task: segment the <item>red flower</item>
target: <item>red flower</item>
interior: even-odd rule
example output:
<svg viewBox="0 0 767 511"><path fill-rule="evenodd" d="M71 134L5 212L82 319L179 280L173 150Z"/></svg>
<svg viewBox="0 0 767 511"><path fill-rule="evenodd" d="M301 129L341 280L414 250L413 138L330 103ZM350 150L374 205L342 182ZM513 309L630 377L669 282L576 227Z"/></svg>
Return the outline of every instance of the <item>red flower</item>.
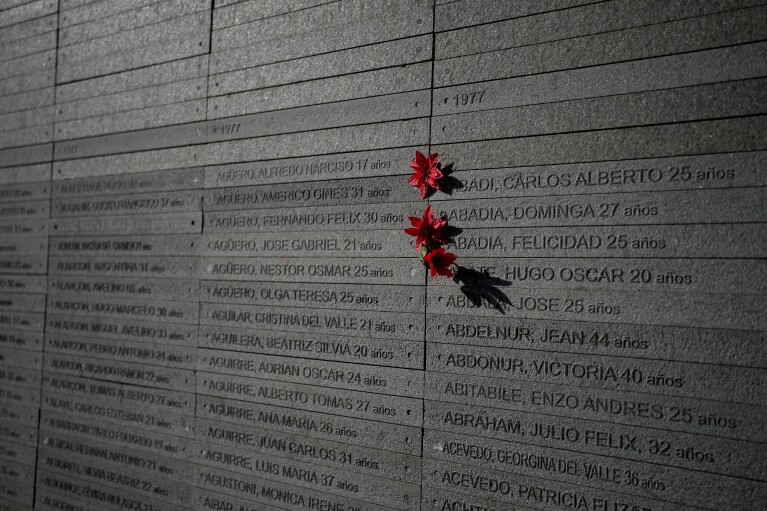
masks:
<svg viewBox="0 0 767 511"><path fill-rule="evenodd" d="M422 246L425 245L430 248L435 248L448 242L442 230L447 224L447 221L441 218L433 216L432 206L428 205L425 209L421 218L410 216L409 219L413 227L404 230L406 234L416 237L416 250L420 251Z"/></svg>
<svg viewBox="0 0 767 511"><path fill-rule="evenodd" d="M455 254L447 252L444 248L439 248L429 252L424 258L424 262L428 265L431 275L438 282L438 275L453 277L454 275L450 268L455 262L457 258Z"/></svg>
<svg viewBox="0 0 767 511"><path fill-rule="evenodd" d="M417 150L415 159L411 161L411 167L414 174L409 178L408 183L413 186L417 187L423 199L425 199L428 193L430 188L438 189L439 187L437 182L443 175L438 166L439 157L438 153L431 153L428 158Z"/></svg>

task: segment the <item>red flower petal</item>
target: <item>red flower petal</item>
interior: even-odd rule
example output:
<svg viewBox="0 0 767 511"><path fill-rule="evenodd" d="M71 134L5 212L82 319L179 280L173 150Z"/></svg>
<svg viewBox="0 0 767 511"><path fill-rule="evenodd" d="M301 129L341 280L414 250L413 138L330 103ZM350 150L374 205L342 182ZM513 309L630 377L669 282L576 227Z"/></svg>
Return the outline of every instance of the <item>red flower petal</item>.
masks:
<svg viewBox="0 0 767 511"><path fill-rule="evenodd" d="M450 268L458 258L455 254L448 252L443 248L438 248L430 252L424 257L424 261L429 267L431 276L435 278L438 285L438 276L441 275L449 277L453 277L454 275Z"/></svg>
<svg viewBox="0 0 767 511"><path fill-rule="evenodd" d="M442 244L447 242L446 236L441 230L447 225L447 221L438 217L434 217L432 206L428 205L424 210L421 218L410 216L409 219L413 227L404 230L406 234L416 237L416 250L420 251L421 247L424 245L430 248L437 248Z"/></svg>
<svg viewBox="0 0 767 511"><path fill-rule="evenodd" d="M414 227L413 228L409 228L404 230L405 233L412 236L417 236L419 235L421 231L420 228Z"/></svg>
<svg viewBox="0 0 767 511"><path fill-rule="evenodd" d="M425 199L430 188L438 189L439 187L437 180L444 176L438 168L439 157L438 153L432 153L427 157L419 151L416 151L416 158L411 161L410 165L413 171L413 175L409 178L408 183L413 186L418 187L421 196Z"/></svg>

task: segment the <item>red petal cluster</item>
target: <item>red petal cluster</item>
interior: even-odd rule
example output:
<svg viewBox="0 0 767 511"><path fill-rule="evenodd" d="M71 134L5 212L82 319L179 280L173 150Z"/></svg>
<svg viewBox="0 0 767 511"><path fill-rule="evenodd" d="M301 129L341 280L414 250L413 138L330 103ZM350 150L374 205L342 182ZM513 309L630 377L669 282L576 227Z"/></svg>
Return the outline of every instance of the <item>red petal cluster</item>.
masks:
<svg viewBox="0 0 767 511"><path fill-rule="evenodd" d="M433 216L432 206L428 205L424 211L422 218L410 216L409 219L413 227L404 230L406 234L416 237L416 250L420 252L422 245L431 248L437 248L442 244L447 243L447 239L442 229L447 226L447 221L441 218Z"/></svg>
<svg viewBox="0 0 767 511"><path fill-rule="evenodd" d="M424 210L421 218L410 216L411 228L405 229L405 233L416 238L416 249L425 265L429 268L431 276L438 282L438 275L453 277L454 273L451 269L457 259L456 255L445 250L440 246L449 242L444 230L447 226L447 220L434 216L432 206L428 205ZM410 185L417 187L424 200L431 189L439 189L438 180L444 176L439 167L439 153L431 153L428 157L416 150L416 158L411 161L411 166L413 174L408 181Z"/></svg>
<svg viewBox="0 0 767 511"><path fill-rule="evenodd" d="M411 161L411 167L413 171L413 175L409 178L408 183L413 186L418 188L422 198L425 199L430 189L439 189L438 180L444 176L438 167L439 159L438 153L432 153L427 157L417 150L416 158Z"/></svg>
<svg viewBox="0 0 767 511"><path fill-rule="evenodd" d="M455 262L457 258L455 254L448 252L443 248L439 248L428 252L424 258L424 262L429 266L431 276L438 282L438 275L453 277L454 275L450 268Z"/></svg>

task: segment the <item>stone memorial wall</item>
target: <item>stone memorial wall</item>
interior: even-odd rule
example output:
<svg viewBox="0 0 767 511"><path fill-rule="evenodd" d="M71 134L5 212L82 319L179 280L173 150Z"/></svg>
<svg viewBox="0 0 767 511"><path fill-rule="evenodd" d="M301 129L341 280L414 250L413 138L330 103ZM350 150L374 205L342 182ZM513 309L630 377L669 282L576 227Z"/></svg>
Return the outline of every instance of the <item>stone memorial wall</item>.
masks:
<svg viewBox="0 0 767 511"><path fill-rule="evenodd" d="M759 511L767 504L767 0L1 0L0 5L0 511L574 511ZM446 222L447 250L458 255L454 278L431 279L405 229L428 203ZM439 154L443 178L426 200L408 182L416 151Z"/></svg>

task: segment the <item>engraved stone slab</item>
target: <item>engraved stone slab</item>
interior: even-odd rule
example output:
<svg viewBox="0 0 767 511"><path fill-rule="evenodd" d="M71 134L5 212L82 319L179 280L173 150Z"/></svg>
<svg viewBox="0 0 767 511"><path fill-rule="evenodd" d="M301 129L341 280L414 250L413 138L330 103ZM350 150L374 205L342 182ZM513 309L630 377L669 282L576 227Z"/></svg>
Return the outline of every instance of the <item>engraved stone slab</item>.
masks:
<svg viewBox="0 0 767 511"><path fill-rule="evenodd" d="M100 446L96 444L80 444L81 451L74 453L58 450L54 446L68 442L53 438L43 438L39 450L39 469L75 477L79 480L107 484L112 488L130 490L134 495L146 496L173 503L181 503L188 502L190 489L187 480L167 479L170 474L181 471L185 464L176 460L166 459L155 460L133 455L138 468L129 464L120 464L108 459L104 461L87 456L89 453L98 452ZM108 453L111 449L113 455L127 457L132 455L131 451L113 450L108 447L100 447Z"/></svg>
<svg viewBox="0 0 767 511"><path fill-rule="evenodd" d="M597 289L631 291L698 291L712 293L740 293L759 294L763 289L762 282L767 281L767 266L759 260L746 259L726 260L662 259L643 258L639 259L627 258L613 259L591 258L587 260L564 258L467 258L460 258L460 266L473 271L472 276L460 279L463 285L469 284L477 287L499 283L498 289L501 293L505 286L566 289Z"/></svg>
<svg viewBox="0 0 767 511"><path fill-rule="evenodd" d="M100 442L136 452L145 452L152 456L160 456L186 460L192 455L192 439L164 434L154 431L148 432L143 429L135 429L117 424L99 422L98 424L87 418L81 419L47 410L42 414L40 426L43 439L58 436L65 436L88 444ZM70 449L70 443L65 446Z"/></svg>
<svg viewBox="0 0 767 511"><path fill-rule="evenodd" d="M112 424L141 429L146 432L155 431L191 438L194 436L194 427L193 418L186 415L153 410L145 405L122 404L118 402L94 403L92 397L73 396L69 394L55 394L47 390L43 395L41 406L43 415L52 412L62 413L76 419L105 425Z"/></svg>
<svg viewBox="0 0 767 511"><path fill-rule="evenodd" d="M43 107L19 112L0 114L0 122L4 123L0 129L0 133L12 131L17 131L42 125L51 123L51 118L53 111L51 106ZM9 71L3 68L8 66L0 63L0 64L0 71ZM32 64L37 65L34 61Z"/></svg>
<svg viewBox="0 0 767 511"><path fill-rule="evenodd" d="M321 360L331 360L343 362L352 362L412 369L423 368L424 347L422 341L409 341L382 339L373 339L314 333L283 332L260 329L255 332L248 328L225 327L201 325L199 347L226 350L233 350L250 353L260 353L274 355L299 356Z"/></svg>
<svg viewBox="0 0 767 511"><path fill-rule="evenodd" d="M323 4L326 0L287 0L275 3L267 3L247 1L243 2L238 2L234 0L222 0L216 4L213 25L215 30L224 27L265 18L312 7Z"/></svg>
<svg viewBox="0 0 767 511"><path fill-rule="evenodd" d="M320 131L268 136L244 140L235 140L208 144L203 149L200 145L177 148L151 150L135 153L101 156L87 159L62 161L54 165L53 179L65 179L111 175L120 169L120 173L168 170L197 165L212 165L227 162L241 162L313 156L314 161L322 160L336 163L335 157L318 156L345 152L352 146L359 152L398 147L410 146L421 141L425 144L428 137L428 118L387 122L372 125L334 128ZM397 152L405 157L405 169L412 157L412 152L401 149ZM340 170L335 165L323 170L333 172ZM313 173L322 172L322 167L318 166ZM14 155L8 157L19 158L26 155ZM0 162L4 161L3 155L0 151ZM13 159L8 165L18 164ZM288 169L277 173L292 172ZM396 173L400 173L402 167L398 167Z"/></svg>
<svg viewBox="0 0 767 511"><path fill-rule="evenodd" d="M407 170L416 148L406 148L353 152L346 152L330 155L255 162L250 164L236 164L205 168L205 189L222 187L284 183L300 183L331 179L359 178L400 174L403 169ZM413 195L414 200L418 195Z"/></svg>
<svg viewBox="0 0 767 511"><path fill-rule="evenodd" d="M431 312L447 314L492 316L507 314L511 317L528 317L536 319L558 319L614 322L619 321L632 324L655 324L662 325L754 330L767 330L767 325L761 313L766 305L764 295L725 295L694 293L655 293L603 291L597 294L578 290L515 289L504 292L505 298L482 297L482 288L461 290L433 286L427 310Z"/></svg>
<svg viewBox="0 0 767 511"><path fill-rule="evenodd" d="M368 447L406 454L419 455L421 451L420 427L385 423L378 420L366 420L352 417L348 414L334 415L318 411L306 411L261 403L255 404L250 402L202 395L198 395L196 417L267 429L271 431L300 434L308 437L341 442L359 446Z"/></svg>
<svg viewBox="0 0 767 511"><path fill-rule="evenodd" d="M758 41L761 37L766 20L762 9L758 7L751 8L651 25L615 32L609 32L529 46L479 54L435 62L435 86L457 85L470 77L471 81L477 81L562 70L680 53ZM701 34L700 38L681 39L676 36L680 32ZM610 47L614 50L608 55L594 50L599 47Z"/></svg>
<svg viewBox="0 0 767 511"><path fill-rule="evenodd" d="M52 87L25 92L21 92L5 96L0 99L0 113L7 113L22 110L32 109L53 104L54 100L54 90Z"/></svg>
<svg viewBox="0 0 767 511"><path fill-rule="evenodd" d="M38 434L37 427L31 427L28 425L16 423L6 420L6 416L4 416L4 423L0 430L0 439L10 443L17 448L21 448L22 445L27 446L32 446L36 449ZM0 409L7 410L1 404Z"/></svg>
<svg viewBox="0 0 767 511"><path fill-rule="evenodd" d="M39 410L39 406L31 407L21 405L16 403L0 402L0 415L3 419L4 424L15 424L21 426L26 430L36 430L37 426L37 419Z"/></svg>
<svg viewBox="0 0 767 511"><path fill-rule="evenodd" d="M24 465L7 461L3 461L0 473L0 496L25 505L32 506L33 504L35 466Z"/></svg>
<svg viewBox="0 0 767 511"><path fill-rule="evenodd" d="M428 11L430 6L407 0L388 0L384 3L371 4L367 2L356 0L350 0L341 4L331 2L318 5L308 5L303 8L287 8L278 15L266 16L256 16L256 20L238 23L234 29L217 29L216 45L234 45L238 46L264 39L269 39L297 32L305 32L317 27L335 26L345 23L352 23L358 19L371 18L401 18L404 14L419 15ZM247 8L241 11L249 12Z"/></svg>
<svg viewBox="0 0 767 511"><path fill-rule="evenodd" d="M197 393L216 397L245 400L261 404L283 406L306 411L341 414L346 417L373 420L408 426L417 426L421 424L422 414L421 401L417 399L355 391L334 389L252 378L197 372Z"/></svg>
<svg viewBox="0 0 767 511"><path fill-rule="evenodd" d="M201 258L199 262L200 278L222 280L287 282L299 280L303 282L368 284L422 285L423 273L420 263L411 257L409 261L402 258L375 258L365 259L329 258L319 259L315 257L267 258L217 258Z"/></svg>
<svg viewBox="0 0 767 511"><path fill-rule="evenodd" d="M206 136L203 122L197 122L172 126L152 128L136 131L90 137L68 141L57 141L54 145L54 153L57 161L145 150L204 143ZM58 167L56 174L63 174Z"/></svg>
<svg viewBox="0 0 767 511"><path fill-rule="evenodd" d="M21 330L31 332L44 332L44 315L40 313L5 312L1 311L0 310L0 327L17 330Z"/></svg>
<svg viewBox="0 0 767 511"><path fill-rule="evenodd" d="M242 376L271 379L284 382L292 382L319 387L329 387L412 397L421 397L423 392L421 375L419 371L389 367L365 366L360 365L289 357L282 357L217 350L201 350L198 357L198 371L205 371Z"/></svg>
<svg viewBox="0 0 767 511"><path fill-rule="evenodd" d="M653 58L517 77L487 82L442 88L435 91L433 106L436 115L460 112L499 108L616 94L623 94L648 90L655 90L760 77L764 75L763 62L759 57L765 50L765 43L749 44Z"/></svg>
<svg viewBox="0 0 767 511"><path fill-rule="evenodd" d="M36 313L45 312L45 299L43 295L35 294L2 293L4 295L0 299L0 311L26 311Z"/></svg>
<svg viewBox="0 0 767 511"><path fill-rule="evenodd" d="M149 508L158 511L185 511L184 504L190 502L189 493L182 499L179 506L153 499L122 489L90 482L58 474L45 470L39 470L37 476L38 502L49 502L49 505L56 504L55 510L64 503L63 506L83 505L87 511L94 511L106 509L117 510L122 509L119 503L123 502L135 507Z"/></svg>
<svg viewBox="0 0 767 511"><path fill-rule="evenodd" d="M421 309L424 303L423 290L414 286L371 286L361 290L355 285L333 284L270 283L260 282L256 283L223 281L204 281L200 293L200 299L220 303L235 303L259 305L332 308L346 310L362 310L400 312L408 312Z"/></svg>
<svg viewBox="0 0 767 511"><path fill-rule="evenodd" d="M39 444L41 464L51 471L74 475L95 481L104 480L111 482L116 481L129 481L128 484L135 488L136 479L160 477L149 484L143 482L140 486L140 492L150 491L162 499L179 491L189 491L188 486L183 482L188 481L190 466L182 461L125 449L121 446L89 441L85 443L78 439L46 431ZM119 474L125 477L114 477Z"/></svg>
<svg viewBox="0 0 767 511"><path fill-rule="evenodd" d="M747 507L756 500L763 500L761 494L767 490L764 482L748 481L705 472L691 473L687 470L616 459L607 470L613 473L612 477L599 478L594 475L604 463L603 457L511 442L501 442L477 437L427 431L424 440L426 456L448 463L453 467L464 465L498 470L506 473L506 477L524 481L539 478L557 480L613 492L618 484L626 485L622 474L633 473L641 480L652 481L659 489L659 494L693 505L714 505L725 508L737 499L738 505ZM625 492L639 497L647 495L643 489L629 489ZM540 465L521 461L526 457L540 460ZM470 452L477 452L481 457L473 457ZM735 496L728 494L734 490Z"/></svg>
<svg viewBox="0 0 767 511"><path fill-rule="evenodd" d="M0 367L0 382L21 388L39 389L41 380L40 367L34 367L21 368L11 366L12 367ZM42 359L39 351L35 351L19 350L28 353L26 356L31 358L35 352L38 358Z"/></svg>
<svg viewBox="0 0 767 511"><path fill-rule="evenodd" d="M668 327L599 322L540 320L525 318L485 317L427 314L426 339L430 341L470 346L516 347L548 352L567 353L598 354L665 360L675 360L691 362L767 368L767 347L760 341L762 333L757 331L731 330L690 327Z"/></svg>
<svg viewBox="0 0 767 511"><path fill-rule="evenodd" d="M761 78L719 84L703 85L596 98L572 100L541 105L534 105L442 116L436 120L431 143L442 143L508 137L520 137L550 133L595 130L629 126L653 125L674 122L686 122L762 113L767 109L767 98L764 94L765 82ZM722 98L710 105L705 99L713 96Z"/></svg>
<svg viewBox="0 0 767 511"><path fill-rule="evenodd" d="M276 45L274 40L259 41L259 34L257 30L253 32L240 32L238 46L226 48L219 47L216 41L218 30L214 33L213 44L213 58L211 62L211 74L304 57L315 54L328 53L353 47L369 45L388 40L404 38L427 33L432 25L432 10L424 2L419 11L403 10L394 16L378 16L349 23L334 26L318 27L314 31L295 34L280 39L280 44ZM237 37L238 31L236 25L227 31ZM248 40L250 37L257 41Z"/></svg>
<svg viewBox="0 0 767 511"><path fill-rule="evenodd" d="M426 373L425 397L429 400L436 400L536 413L551 413L557 416L614 422L619 424L636 425L697 434L712 434L731 439L762 442L765 435L764 429L758 425L764 421L764 411L754 406L728 403L727 409L722 410L720 402L628 392L623 392L572 386L535 383L465 375L457 376L441 373Z"/></svg>
<svg viewBox="0 0 767 511"><path fill-rule="evenodd" d="M3 79L0 80L0 94L5 96L25 92L31 90L42 89L54 86L54 74L52 70L42 70ZM42 141L36 140L37 144Z"/></svg>
<svg viewBox="0 0 767 511"><path fill-rule="evenodd" d="M430 99L428 90L399 93L310 106L292 108L223 119L207 123L208 141L214 141L236 139L353 125L400 120L427 116Z"/></svg>
<svg viewBox="0 0 767 511"><path fill-rule="evenodd" d="M51 230L54 236L63 236L77 234L89 235L94 234L112 234L118 232L133 235L199 233L202 227L201 214L197 213L170 213L162 216L143 215L114 217L92 217L57 219L51 220Z"/></svg>
<svg viewBox="0 0 767 511"><path fill-rule="evenodd" d="M12 503L9 501L0 503L0 510L5 511L33 511L33 507L20 504L16 503Z"/></svg>
<svg viewBox="0 0 767 511"><path fill-rule="evenodd" d="M174 42L178 41L178 36L183 34L192 39L198 35L194 32L202 33L202 28L205 24L205 17L208 13L198 12L157 23L122 31L100 38L96 38L75 44L63 45L59 48L59 58L64 69L84 60L89 60L87 56L103 58L112 54L124 54L139 47L151 45L164 37ZM84 77L71 76L65 72L59 77L59 81L65 82ZM122 69L111 69L112 72ZM103 72L95 74L107 74ZM98 69L98 65L93 67Z"/></svg>
<svg viewBox="0 0 767 511"><path fill-rule="evenodd" d="M84 236L55 238L51 240L50 251L53 256L79 256L83 257L104 256L130 256L134 255L147 257L166 256L174 256L180 254L195 255L195 248L198 237L193 235L136 236Z"/></svg>
<svg viewBox="0 0 767 511"><path fill-rule="evenodd" d="M428 88L431 68L431 61L385 69L322 79L312 82L284 85L270 88L267 95L261 90L233 93L228 95L210 97L208 104L208 118L228 117L244 113L253 113L339 101L357 99L375 95L392 94Z"/></svg>
<svg viewBox="0 0 767 511"><path fill-rule="evenodd" d="M392 257L401 258L410 257L414 249L413 240L403 236L391 236L391 232L373 231L351 231L333 232L323 231L321 232L294 232L287 234L277 233L254 233L227 235L206 234L201 237L200 252L203 256L234 257L240 256L263 257L305 257L328 258L340 257L349 258L360 258L365 257L388 258ZM214 260L209 257L206 261Z"/></svg>
<svg viewBox="0 0 767 511"><path fill-rule="evenodd" d="M62 0L61 4L61 26L66 27L73 25L77 25L100 19L111 17L122 12L142 7L156 2L152 0L125 0L121 2L113 2L97 3L86 0Z"/></svg>
<svg viewBox="0 0 767 511"><path fill-rule="evenodd" d="M283 232L313 230L328 230L332 231L392 229L401 229L403 225L407 225L407 217L421 214L422 204L407 202L392 204L372 204L363 209L355 205L324 206L279 210L255 210L212 212L206 214L205 232L215 234L230 233L276 231Z"/></svg>
<svg viewBox="0 0 767 511"><path fill-rule="evenodd" d="M384 313L361 311L343 311L335 312L331 310L307 308L289 309L290 308L253 306L230 304L202 303L200 310L200 324L206 325L277 329L281 331L347 335L353 335L362 337L410 340L418 340L423 330L423 316L416 313Z"/></svg>
<svg viewBox="0 0 767 511"><path fill-rule="evenodd" d="M116 132L154 128L160 126L200 121L204 120L205 100L201 99L195 99L166 105L150 106L146 108L102 116L57 122L56 127L55 140L61 140L102 135ZM199 85L190 87L203 87L202 80L198 80Z"/></svg>
<svg viewBox="0 0 767 511"><path fill-rule="evenodd" d="M0 167L17 167L10 170L12 173L6 177L4 169L2 183L35 182L45 180L46 176L50 176L50 164L44 162L50 162L53 148L51 143L0 150ZM16 172L22 172L29 175L28 177L19 181L15 180Z"/></svg>
<svg viewBox="0 0 767 511"><path fill-rule="evenodd" d="M568 9L560 9L541 13L535 16L524 16L513 19L456 30L437 35L437 58L440 59L541 43L555 39L573 38L584 35L622 30L725 11L730 6L744 7L757 4L758 0L733 3L729 1L693 3L672 6L655 0L636 2L620 1L603 4L588 4ZM469 14L471 7L463 6L464 13Z"/></svg>
<svg viewBox="0 0 767 511"><path fill-rule="evenodd" d="M40 370L42 359L41 353L36 350L21 350L13 348L0 347L0 363L11 368L14 373L19 368L23 368L36 370ZM33 383L33 380L28 383Z"/></svg>
<svg viewBox="0 0 767 511"><path fill-rule="evenodd" d="M4 204L0 205L0 217L5 218L13 217L34 218L47 218L49 215L48 201L29 201L22 204Z"/></svg>
<svg viewBox="0 0 767 511"><path fill-rule="evenodd" d="M16 442L11 442L0 440L0 458L7 460L16 462L21 464L34 466L36 459L36 448L31 445L22 445Z"/></svg>
<svg viewBox="0 0 767 511"><path fill-rule="evenodd" d="M764 130L765 119L763 115L743 118L605 130L597 132L570 133L457 144L432 148L440 153L443 162L457 162L457 170L463 162L471 162L472 168L496 168L600 161L677 156L681 155L763 150L767 147L759 138L751 136Z"/></svg>
<svg viewBox="0 0 767 511"><path fill-rule="evenodd" d="M6 220L0 220L0 234L4 237L29 236L48 236L48 229L47 220L42 219L38 220L15 219L11 218Z"/></svg>
<svg viewBox="0 0 767 511"><path fill-rule="evenodd" d="M44 364L44 371L60 374L83 377L107 379L118 382L144 385L171 390L187 390L193 379L193 374L189 371L178 369L165 369L159 372L153 368L148 368L140 364L117 363L112 360L87 359L75 356L61 355L57 354L46 358Z"/></svg>
<svg viewBox="0 0 767 511"><path fill-rule="evenodd" d="M754 205L764 203L766 194L762 188L677 191L638 193L603 194L557 197L519 197L505 207L496 200L474 200L469 203L454 201L441 201L435 209L435 213L441 213L448 221L451 226L460 228L549 226L564 225L583 225L682 224L729 223L745 222L752 223L764 222L767 215ZM250 216L251 221L267 221L267 217L257 218Z"/></svg>
<svg viewBox="0 0 767 511"><path fill-rule="evenodd" d="M197 479L199 487L207 487L206 482L211 480L211 474L221 473L221 469L237 473L229 477L245 477L257 475L267 480L292 485L307 490L325 491L331 494L354 498L381 505L388 505L398 509L409 510L417 510L420 486L390 480L384 481L352 471L341 470L325 466L289 460L260 453L246 453L220 446L206 446L197 457L199 475ZM239 486L228 490L247 495L250 491ZM272 467L268 472L260 470L261 466Z"/></svg>
<svg viewBox="0 0 767 511"><path fill-rule="evenodd" d="M99 379L84 378L77 376L68 376L64 370L59 373L46 375L43 381L43 387L46 397L51 394L66 392L73 396L90 396L93 401L110 404L115 403L122 403L137 406L142 403L147 409L158 410L162 412L169 410L186 415L190 415L194 405L191 393L180 391L176 392L150 387L135 386L107 381L103 378Z"/></svg>
<svg viewBox="0 0 767 511"><path fill-rule="evenodd" d="M42 193L46 196L41 198L48 198L50 188L47 182L50 178L51 172L51 167L50 163L44 163L11 167L7 167L5 158L9 157L8 151L0 151L0 166L5 167L0 174L0 184L3 185L1 194L4 200L12 200L12 196L22 192L13 191L20 189L29 189L30 186L35 187L39 190L42 186ZM38 146L31 149L41 151L41 147ZM27 196L26 198L32 198L32 196Z"/></svg>
<svg viewBox="0 0 767 511"><path fill-rule="evenodd" d="M15 349L37 350L38 351L42 349L42 340L43 336L42 332L33 332L18 330L13 330L9 328L3 328L0 332L0 346L5 347L11 347Z"/></svg>
<svg viewBox="0 0 767 511"><path fill-rule="evenodd" d="M150 322L142 319L138 320L118 319L102 317L83 317L59 316L48 313L46 328L48 333L54 334L67 334L79 339L80 335L91 338L96 337L105 341L110 340L132 340L151 343L161 346L171 345L195 346L197 341L197 325L189 325L163 322Z"/></svg>
<svg viewBox="0 0 767 511"><path fill-rule="evenodd" d="M45 274L47 269L47 258L42 255L33 256L25 255L17 256L0 256L0 272L11 274ZM37 246L37 249L26 249L21 251L27 251L41 253L45 251L45 245L40 243L42 239L32 239L33 243L18 243L18 245L28 245ZM2 244L0 241L0 248Z"/></svg>
<svg viewBox="0 0 767 511"><path fill-rule="evenodd" d="M176 1L170 2L135 2L126 1L120 9L139 7L134 10L120 13L113 12L107 13L104 4L88 5L87 9L79 9L75 11L67 11L62 14L61 47L82 41L93 39L140 26L155 23L182 16L189 13L206 9L207 3L203 0L194 0L186 2ZM145 3L150 5L137 7ZM115 7L114 2L109 7Z"/></svg>
<svg viewBox="0 0 767 511"><path fill-rule="evenodd" d="M195 361L196 351L191 347L183 347L161 344L151 344L143 342L120 341L89 338L78 335L66 335L48 332L46 336L46 348L47 352L98 358L135 363L141 363L167 368L194 369L196 365Z"/></svg>
<svg viewBox="0 0 767 511"><path fill-rule="evenodd" d="M75 101L100 97L148 87L152 87L207 75L208 55L202 55L197 57L173 61L80 81L70 84L57 84L57 103L64 104ZM129 0L126 0L119 5L127 5ZM110 4L117 5L116 1Z"/></svg>
<svg viewBox="0 0 767 511"><path fill-rule="evenodd" d="M372 204L380 202L405 202L413 200L412 189L402 176L355 179L351 181L344 179L319 182L281 184L264 186L253 186L230 188L218 188L207 190L204 195L204 211L212 211L246 209L269 209L348 204Z"/></svg>
<svg viewBox="0 0 767 511"><path fill-rule="evenodd" d="M198 306L196 302L184 302L154 301L134 298L100 297L86 297L78 298L78 295L60 294L52 294L48 296L47 309L52 313L61 314L136 319L141 319L191 324L198 323Z"/></svg>
<svg viewBox="0 0 767 511"><path fill-rule="evenodd" d="M87 296L100 297L110 297L139 298L149 300L163 298L169 298L179 300L187 299L191 301L197 296L199 284L196 280L188 279L168 279L102 278L71 276L70 277L58 276L48 278L48 292L52 294L58 293L75 295L77 297Z"/></svg>
<svg viewBox="0 0 767 511"><path fill-rule="evenodd" d="M197 271L197 259L193 257L146 257L142 256L130 257L121 256L109 257L91 257L74 256L70 257L50 257L50 275L121 277L161 277L165 278L178 277L192 277ZM140 251L142 243L136 242Z"/></svg>
<svg viewBox="0 0 767 511"><path fill-rule="evenodd" d="M220 506L236 509L262 509L263 503L271 503L280 505L282 510L299 511L303 508L301 502L311 502L328 509L348 509L376 511L390 511L396 508L374 504L301 487L221 470L199 467L197 480L199 489L197 500L199 505ZM268 507L264 511L270 511L277 508Z"/></svg>
<svg viewBox="0 0 767 511"><path fill-rule="evenodd" d="M497 21L512 18L518 18L543 12L566 8L590 3L590 0L547 0L543 1L531 0L521 0L511 3L494 0L478 0L471 2L454 2L447 0L435 0L437 17L435 19L436 30L445 31L462 27Z"/></svg>
<svg viewBox="0 0 767 511"><path fill-rule="evenodd" d="M762 369L734 368L730 367L624 358L544 353L522 350L481 347L474 348L457 345L428 343L427 348L427 370L501 378L519 381L534 381L650 393L657 395L669 395L763 405L767 377Z"/></svg>
<svg viewBox="0 0 767 511"><path fill-rule="evenodd" d="M439 497L431 499L439 503L444 499L449 503L454 494L449 491L461 490L470 494L461 497L467 506L485 506L489 509L507 509L513 494L515 500L527 503L548 511L556 509L555 504L546 502L546 495L574 502L583 507L586 502L598 505L608 505L623 506L628 509L637 508L656 509L660 511L693 511L694 507L680 505L676 502L671 503L646 497L638 497L620 494L617 499L615 492L583 487L554 481L541 481L531 478L507 475L488 469L479 469L465 465L458 470L451 464L427 460L424 467L424 487L436 489ZM461 487L459 483L453 483L450 479L450 474L455 474L455 482L461 479L476 480L495 480L502 489L493 492L487 487ZM435 504L429 509L439 509ZM540 506L541 501L546 505Z"/></svg>
<svg viewBox="0 0 767 511"><path fill-rule="evenodd" d="M206 11L108 36L91 41L86 41L61 48L58 55L59 63L57 78L59 82L68 82L155 64L199 55L205 52L210 31L210 14Z"/></svg>
<svg viewBox="0 0 767 511"><path fill-rule="evenodd" d="M23 406L34 407L40 404L40 392L38 388L26 388L7 385L0 383L0 401L10 404L18 404Z"/></svg>
<svg viewBox="0 0 767 511"><path fill-rule="evenodd" d="M456 236L447 246L468 257L496 257L501 254L528 257L613 257L617 255L634 258L648 257L699 258L763 258L767 230L760 224L708 225L648 226L515 228L501 229L468 229Z"/></svg>
<svg viewBox="0 0 767 511"><path fill-rule="evenodd" d="M739 187L764 186L764 178L758 170L766 163L767 153L760 151L748 153L719 154L607 162L496 169L464 170L453 173L452 197L458 199L503 197L563 195L620 192L651 192L686 189L717 189ZM450 200L451 196L436 194L429 198L433 201Z"/></svg>
<svg viewBox="0 0 767 511"><path fill-rule="evenodd" d="M0 275L0 290L4 293L45 293L46 287L46 278L40 275Z"/></svg>
<svg viewBox="0 0 767 511"><path fill-rule="evenodd" d="M52 210L52 216L56 218L68 217L102 215L139 214L155 214L162 215L200 210L202 191L182 191L145 194L118 195L105 198L54 199L51 206Z"/></svg>
<svg viewBox="0 0 767 511"><path fill-rule="evenodd" d="M14 235L0 241L0 251L6 254L33 255L42 255L47 252L48 242L48 237L35 238L25 237L17 237ZM37 259L33 257L31 258L24 258L17 261L26 268L34 267L34 264L30 265L29 261ZM13 256L2 256L2 260L6 261L8 265L15 260ZM12 269L10 266L8 270ZM26 259L26 265L24 262Z"/></svg>
<svg viewBox="0 0 767 511"><path fill-rule="evenodd" d="M0 42L5 43L11 42L39 35L47 32L56 31L58 14L51 14L44 16L35 18L28 21L24 21L5 26L0 31ZM24 0L10 0L3 5L8 7L26 2Z"/></svg>
<svg viewBox="0 0 767 511"><path fill-rule="evenodd" d="M333 53L316 55L244 69L231 70L227 72L209 76L209 88L212 95L217 95L276 86L302 81L314 80L353 73L357 73L380 68L389 68L427 60L431 54L432 39L429 35L421 36L342 50ZM432 100L426 97L427 103Z"/></svg>
<svg viewBox="0 0 767 511"><path fill-rule="evenodd" d="M40 200L49 198L51 193L51 187L46 183L28 183L26 184L15 184L0 186L0 201L5 202L24 202ZM1 174L5 175L10 172L13 172L13 169L4 169ZM33 168L27 168L28 172L33 172Z"/></svg>
<svg viewBox="0 0 767 511"><path fill-rule="evenodd" d="M105 177L58 181L52 182L52 196L56 199L62 199L66 197L103 197L104 195L172 191L199 188L202 181L202 170L193 168L187 169L167 170L154 173L126 174Z"/></svg>
<svg viewBox="0 0 767 511"><path fill-rule="evenodd" d="M376 476L416 484L420 483L420 474L421 458L414 456L395 453L327 440L317 439L290 433L203 419L197 419L198 430L201 434L198 440L199 444L209 446L209 451L216 445L225 446L225 452L231 452L235 457L244 453L266 453L297 462L305 462L349 470L369 476Z"/></svg>

